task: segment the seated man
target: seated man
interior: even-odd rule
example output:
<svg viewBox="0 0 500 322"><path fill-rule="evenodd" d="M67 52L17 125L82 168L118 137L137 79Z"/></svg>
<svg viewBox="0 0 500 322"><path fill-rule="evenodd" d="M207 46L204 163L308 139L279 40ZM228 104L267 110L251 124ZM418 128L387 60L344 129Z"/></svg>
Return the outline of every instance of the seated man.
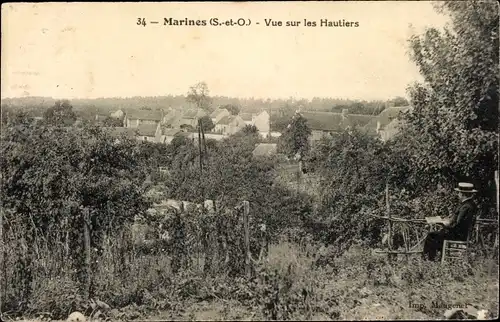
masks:
<svg viewBox="0 0 500 322"><path fill-rule="evenodd" d="M424 244L424 256L433 261L436 260L436 256L437 252L442 250L444 240L449 240L466 241L471 230L474 219L478 208L473 200L474 195L477 191L471 183L459 183L459 187L454 189L459 193L460 204L456 212L450 221L444 223L444 228L439 231L429 233Z"/></svg>

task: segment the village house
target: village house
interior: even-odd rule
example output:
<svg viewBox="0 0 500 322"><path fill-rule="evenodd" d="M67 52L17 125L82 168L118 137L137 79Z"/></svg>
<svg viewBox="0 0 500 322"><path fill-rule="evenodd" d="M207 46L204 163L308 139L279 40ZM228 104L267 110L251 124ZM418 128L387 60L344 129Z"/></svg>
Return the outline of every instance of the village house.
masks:
<svg viewBox="0 0 500 322"><path fill-rule="evenodd" d="M198 124L198 120L203 117L208 115L207 112L201 109L189 109L184 111L179 108L177 109L171 109L167 114L163 116L161 123L164 128L175 129L181 129L184 131L191 131L197 128Z"/></svg>
<svg viewBox="0 0 500 322"><path fill-rule="evenodd" d="M270 131L270 116L268 112L264 110L258 114L253 116L252 119L252 124L255 125L261 137L266 137L269 135Z"/></svg>
<svg viewBox="0 0 500 322"><path fill-rule="evenodd" d="M120 109L117 110L117 111L110 113L110 115L112 118L121 119L124 117L125 113Z"/></svg>
<svg viewBox="0 0 500 322"><path fill-rule="evenodd" d="M124 127L133 128L137 128L141 125L147 124L156 126L163 118L163 111L139 110L131 110L126 112L124 119Z"/></svg>
<svg viewBox="0 0 500 322"><path fill-rule="evenodd" d="M306 111L300 113L307 121L308 126L311 130L311 135L310 140L312 144L325 136L330 136L339 133L350 128L362 128L375 117L370 115L349 114L347 109L344 109L341 113Z"/></svg>
<svg viewBox="0 0 500 322"><path fill-rule="evenodd" d="M156 142L156 134L158 126L157 124L150 124L146 123L144 124L140 124L137 128L137 134L136 136L137 140L142 141Z"/></svg>
<svg viewBox="0 0 500 322"><path fill-rule="evenodd" d="M399 130L401 123L399 117L400 113L410 110L409 105L404 107L389 107L383 110L377 117L373 119L365 126L365 130L372 135L378 135L382 141L386 141L392 138Z"/></svg>
<svg viewBox="0 0 500 322"><path fill-rule="evenodd" d="M183 131L179 129L166 128L162 126L159 124L157 128L157 130L155 134L156 142L161 143L170 144L175 137L178 134Z"/></svg>
<svg viewBox="0 0 500 322"><path fill-rule="evenodd" d="M217 124L223 117L232 115L231 114L227 109L223 108L217 108L217 109L213 111L210 115L211 121L212 119L213 124Z"/></svg>
<svg viewBox="0 0 500 322"><path fill-rule="evenodd" d="M123 137L130 139L134 139L136 137L136 133L137 129L133 128L119 127L104 127L103 129L109 133L112 137L116 138L116 142L120 142L120 139Z"/></svg>
<svg viewBox="0 0 500 322"><path fill-rule="evenodd" d="M239 115L246 125L252 125L256 127L260 136L263 137L267 137L270 133L270 117L267 111L263 111L257 114L245 113L240 113Z"/></svg>
<svg viewBox="0 0 500 322"><path fill-rule="evenodd" d="M245 127L245 123L241 117L237 115L236 116L230 115L232 116L226 116L221 119L215 126L214 132L219 133L225 135L231 135L237 132L243 128Z"/></svg>
<svg viewBox="0 0 500 322"><path fill-rule="evenodd" d="M97 114L96 113L95 118L96 123L100 123L100 124L104 123L104 121L109 117L106 115Z"/></svg>
<svg viewBox="0 0 500 322"><path fill-rule="evenodd" d="M179 127L183 125L188 125L192 127L192 128L196 128L198 124L198 120L203 117L207 115L207 114L204 110L200 109L190 109L183 113L182 117L179 120Z"/></svg>
<svg viewBox="0 0 500 322"><path fill-rule="evenodd" d="M254 125L254 115L253 115L250 113L239 113L240 117L242 118L246 125Z"/></svg>
<svg viewBox="0 0 500 322"><path fill-rule="evenodd" d="M179 108L175 109L169 108L168 112L162 117L161 123L164 127L169 128L179 128L180 124L180 120L182 119L182 113L183 115L182 109Z"/></svg>

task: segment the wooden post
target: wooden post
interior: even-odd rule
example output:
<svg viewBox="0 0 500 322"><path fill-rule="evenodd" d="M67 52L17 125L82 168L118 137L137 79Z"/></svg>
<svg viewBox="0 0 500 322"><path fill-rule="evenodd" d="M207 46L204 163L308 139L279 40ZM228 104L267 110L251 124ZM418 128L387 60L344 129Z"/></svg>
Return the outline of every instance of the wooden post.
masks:
<svg viewBox="0 0 500 322"><path fill-rule="evenodd" d="M204 158L205 162L207 162L208 154L205 138L204 131L203 129L201 119L200 121L200 125L202 140L204 154Z"/></svg>
<svg viewBox="0 0 500 322"><path fill-rule="evenodd" d="M265 225L266 224L261 224L260 231L260 250L258 259L259 263L262 259L264 255L264 253L266 249L267 244L267 240L266 236L267 228Z"/></svg>
<svg viewBox="0 0 500 322"><path fill-rule="evenodd" d="M499 197L500 190L499 183L499 173L497 169L495 172L495 177L496 193L497 198L496 196L497 203L496 201L497 218L496 218L498 222L499 218L499 213L500 215L499 206L499 202L500 204ZM497 252L498 244L498 233L499 235L498 229L495 236L494 248L494 252Z"/></svg>
<svg viewBox="0 0 500 322"><path fill-rule="evenodd" d="M247 277L250 277L251 270L250 269L250 255L251 257L250 250L249 229L249 210L250 210L248 201L243 201L243 205L244 209L243 214L244 234L245 252L245 273Z"/></svg>
<svg viewBox="0 0 500 322"><path fill-rule="evenodd" d="M390 208L389 195L389 185L390 184L386 183L385 194L386 192L386 210L387 216L389 220L388 227L388 246L389 250L392 250L392 224Z"/></svg>
<svg viewBox="0 0 500 322"><path fill-rule="evenodd" d="M91 246L90 223L90 217L88 208L84 208L83 213L84 238L85 256L85 295L86 299L90 299L91 270Z"/></svg>
<svg viewBox="0 0 500 322"><path fill-rule="evenodd" d="M199 160L200 172L202 172L202 155L201 138L201 122L199 118L198 123L198 138L199 156ZM200 178L201 180L201 177Z"/></svg>

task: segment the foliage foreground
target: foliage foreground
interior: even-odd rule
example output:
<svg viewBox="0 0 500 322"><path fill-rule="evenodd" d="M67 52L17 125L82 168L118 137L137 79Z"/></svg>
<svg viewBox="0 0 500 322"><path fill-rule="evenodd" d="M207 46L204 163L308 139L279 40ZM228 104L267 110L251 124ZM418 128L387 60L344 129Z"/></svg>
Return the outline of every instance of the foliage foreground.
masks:
<svg viewBox="0 0 500 322"><path fill-rule="evenodd" d="M324 247L302 246L286 241L271 245L266 259L257 264L251 278L204 274L191 269L171 274L169 259L161 255L151 256L132 262L127 272L120 275L104 270L98 270L96 299L107 303L111 307L99 312L98 320L134 320L138 319L199 320L344 320L358 319L441 319L447 306L469 304L479 309L488 310L488 318L498 317L498 265L484 260L442 265L438 263L423 262L420 258L399 259L389 263L386 257L372 254L358 246L354 246L342 256L335 258L330 249ZM92 310L74 291L76 287L67 279L60 277L35 286L33 297L26 315L37 320L64 319L74 310L79 310L89 316Z"/></svg>

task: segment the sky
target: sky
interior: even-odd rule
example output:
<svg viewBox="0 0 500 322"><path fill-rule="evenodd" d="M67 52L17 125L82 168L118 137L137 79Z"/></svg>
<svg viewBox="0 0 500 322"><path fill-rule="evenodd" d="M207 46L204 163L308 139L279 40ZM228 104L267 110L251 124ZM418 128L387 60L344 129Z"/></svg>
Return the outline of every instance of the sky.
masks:
<svg viewBox="0 0 500 322"><path fill-rule="evenodd" d="M410 83L420 80L420 74L408 56L407 40L411 34L423 32L426 27L443 27L448 17L436 13L430 1L382 1L356 2L189 3L76 3L2 4L1 73L1 97L46 96L71 99L76 98L154 96L185 94L192 85L202 81L207 83L211 95L264 98L299 98L328 97L371 100L405 96L405 89ZM171 26L163 24L164 18L206 20L208 26ZM222 21L241 18L250 20L251 26L212 26L208 23L212 17ZM359 23L359 27L319 27L320 19L332 21L342 20ZM265 18L277 21L301 21L299 27L265 26ZM304 19L317 22L317 27L304 27ZM146 26L137 25L138 18L145 18Z"/></svg>

